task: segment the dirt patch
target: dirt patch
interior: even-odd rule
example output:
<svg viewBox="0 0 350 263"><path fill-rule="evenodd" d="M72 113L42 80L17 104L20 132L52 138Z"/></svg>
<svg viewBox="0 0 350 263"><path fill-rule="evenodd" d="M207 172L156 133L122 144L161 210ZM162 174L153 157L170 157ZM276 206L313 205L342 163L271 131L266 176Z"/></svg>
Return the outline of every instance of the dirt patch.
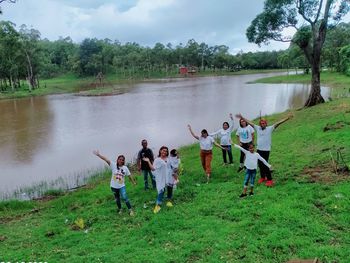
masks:
<svg viewBox="0 0 350 263"><path fill-rule="evenodd" d="M46 195L41 197L35 198L33 200L41 202L45 202L55 199L59 197L59 195Z"/></svg>
<svg viewBox="0 0 350 263"><path fill-rule="evenodd" d="M350 123L349 122L341 121L337 121L336 123L330 124L328 123L323 129L324 132L340 129L344 128L345 127L350 125Z"/></svg>
<svg viewBox="0 0 350 263"><path fill-rule="evenodd" d="M350 173L348 168L344 167L338 168L336 173L335 173L331 164L327 164L313 167L305 167L301 174L298 178L305 180L310 183L320 183L329 184L347 180L350 180Z"/></svg>

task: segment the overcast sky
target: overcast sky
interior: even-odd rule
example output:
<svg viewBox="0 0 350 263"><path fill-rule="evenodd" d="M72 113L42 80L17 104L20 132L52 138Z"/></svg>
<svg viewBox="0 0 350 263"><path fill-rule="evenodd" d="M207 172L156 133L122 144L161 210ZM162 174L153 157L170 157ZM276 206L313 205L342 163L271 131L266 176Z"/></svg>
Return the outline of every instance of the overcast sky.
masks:
<svg viewBox="0 0 350 263"><path fill-rule="evenodd" d="M51 40L56 40L60 37L70 36L74 42L80 43L84 38L90 38L118 40L123 44L127 42L135 42L143 46L153 47L155 43L159 42L164 44L171 43L175 46L181 43L186 44L189 39L195 39L198 43L205 42L211 46L224 44L229 47L231 53L235 54L241 50L245 52L252 51L277 50L288 48L288 43L271 42L269 46L264 46L260 48L254 44L248 43L245 32L250 23L263 8L263 0L144 0L17 0L16 4L2 3L3 14L0 20L8 20L16 24L17 28L23 24L39 30L42 38L47 38Z"/></svg>

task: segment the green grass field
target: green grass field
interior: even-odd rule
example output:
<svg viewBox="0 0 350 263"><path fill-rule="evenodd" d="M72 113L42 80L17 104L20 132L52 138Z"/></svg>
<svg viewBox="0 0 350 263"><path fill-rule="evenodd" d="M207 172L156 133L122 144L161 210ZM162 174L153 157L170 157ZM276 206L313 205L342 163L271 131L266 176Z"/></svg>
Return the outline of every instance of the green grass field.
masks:
<svg viewBox="0 0 350 263"><path fill-rule="evenodd" d="M236 174L239 151L234 149L234 166L222 166L221 151L214 149L212 181L207 185L199 160L199 145L195 144L181 148L180 153L184 169L180 184L174 195L175 206L171 208L164 207L156 216L152 211L156 195L154 191L144 192L142 178L135 172L138 182L136 188L127 183L127 192L135 211L135 217L129 217L123 202L124 213L119 215L109 187L110 171L103 172L99 179L94 179L88 186L48 201L9 201L0 203L0 262L33 261L60 262L284 262L290 259L312 259L317 257L323 262L350 262L350 177L349 173L335 174L332 170L331 154L335 158L337 148L341 151L346 163L350 166L350 98L341 98L321 105L293 112L294 118L279 127L273 134L273 146L270 162L274 168L275 187L269 188L263 185L256 185L255 196L240 199L244 173ZM286 113L268 117L268 122L272 123L284 117Z"/></svg>

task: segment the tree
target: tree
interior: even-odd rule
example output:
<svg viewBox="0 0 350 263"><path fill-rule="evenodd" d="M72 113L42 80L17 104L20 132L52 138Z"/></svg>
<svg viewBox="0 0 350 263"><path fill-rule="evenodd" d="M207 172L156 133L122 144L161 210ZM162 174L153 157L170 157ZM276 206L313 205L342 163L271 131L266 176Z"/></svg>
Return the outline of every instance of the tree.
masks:
<svg viewBox="0 0 350 263"><path fill-rule="evenodd" d="M17 1L15 0L0 0L0 4L4 2L7 2L14 3ZM2 10L0 6L0 14L2 14Z"/></svg>
<svg viewBox="0 0 350 263"><path fill-rule="evenodd" d="M21 49L26 59L27 69L27 81L29 82L29 86L30 90L34 89L39 87L38 78L39 69L40 65L40 59L41 51L39 46L40 34L38 30L32 28L28 29L26 25L21 25L19 33L22 46Z"/></svg>
<svg viewBox="0 0 350 263"><path fill-rule="evenodd" d="M344 15L349 11L350 5L349 0L265 0L263 12L256 17L246 31L246 35L249 41L259 45L263 43L268 44L269 40L282 41L291 41L297 45L303 52L311 67L312 74L311 81L311 92L305 104L306 107L315 105L324 102L320 89L320 61L322 48L325 40L328 27L330 24L339 22ZM295 28L297 32L293 38L283 36L283 31L287 28Z"/></svg>

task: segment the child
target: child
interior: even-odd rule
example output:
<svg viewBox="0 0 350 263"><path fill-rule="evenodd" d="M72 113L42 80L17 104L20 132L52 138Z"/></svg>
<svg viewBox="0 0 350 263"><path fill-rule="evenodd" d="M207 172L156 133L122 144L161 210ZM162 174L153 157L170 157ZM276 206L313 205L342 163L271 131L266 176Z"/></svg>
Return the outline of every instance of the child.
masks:
<svg viewBox="0 0 350 263"><path fill-rule="evenodd" d="M180 159L179 157L176 149L172 149L170 152L169 162L171 169L171 173L172 177L169 178L171 183L172 181L174 186L179 182L178 175L179 177L179 169Z"/></svg>
<svg viewBox="0 0 350 263"><path fill-rule="evenodd" d="M118 156L116 162L112 162L104 156L100 154L98 150L92 152L101 159L105 161L110 167L112 171L112 175L110 183L110 186L115 198L118 209L117 210L118 213L121 214L121 207L120 194L129 210L129 215L132 216L134 215L131 205L127 196L125 185L125 176L128 176L129 180L136 186L136 181L130 176L131 174L127 166L125 166L125 158L122 154Z"/></svg>
<svg viewBox="0 0 350 263"><path fill-rule="evenodd" d="M254 145L249 143L248 147L248 151L240 146L235 144L234 143L234 147L240 149L245 155L245 157L244 164L246 168L246 172L244 180L244 186L242 194L238 197L242 198L247 196L247 191L248 183L250 180L250 185L251 187L249 195L254 195L253 188L254 190L254 182L256 174L258 160L262 161L267 167L271 169L271 164L267 163L265 159L261 157L258 153L254 152Z"/></svg>

